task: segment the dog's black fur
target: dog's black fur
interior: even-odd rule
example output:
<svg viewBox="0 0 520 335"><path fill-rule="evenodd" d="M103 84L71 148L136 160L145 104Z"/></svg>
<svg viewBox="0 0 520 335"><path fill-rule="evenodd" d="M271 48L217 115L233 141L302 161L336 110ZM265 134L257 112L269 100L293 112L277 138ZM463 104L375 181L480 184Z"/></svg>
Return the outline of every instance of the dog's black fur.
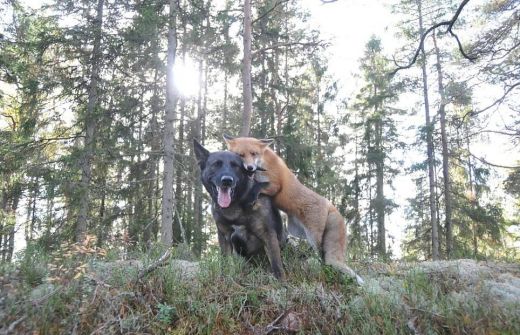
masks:
<svg viewBox="0 0 520 335"><path fill-rule="evenodd" d="M281 279L285 277L280 254L280 247L286 240L281 217L279 211L272 205L271 198L260 193L263 187L267 186L269 182L259 182L254 179L253 172L246 171L239 155L228 151L210 152L194 140L195 153L201 172L202 183L212 199L212 213L217 226L219 244L223 255L229 255L234 251L242 256L249 257L253 256L265 249L270 262L272 271L276 278Z"/></svg>

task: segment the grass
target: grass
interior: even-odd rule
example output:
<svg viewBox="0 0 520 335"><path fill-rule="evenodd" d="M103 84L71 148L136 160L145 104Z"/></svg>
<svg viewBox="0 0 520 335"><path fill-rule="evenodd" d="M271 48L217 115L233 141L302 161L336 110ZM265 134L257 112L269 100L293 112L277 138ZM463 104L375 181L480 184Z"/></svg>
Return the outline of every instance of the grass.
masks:
<svg viewBox="0 0 520 335"><path fill-rule="evenodd" d="M199 263L199 272L188 278L173 266L162 266L138 281L138 268L127 263L95 273L89 270L106 261L97 253L76 254L59 258L68 267L59 269L51 265L54 255L45 255L29 249L15 266L0 266L3 287L0 296L0 324L9 325L21 320L14 328L14 333L62 334L66 333L91 334L147 333L160 334L260 334L275 333L320 334L409 334L415 331L422 334L520 334L519 303L504 306L491 303L484 290L472 293L456 278L435 276L420 270L411 270L404 273L364 274L367 285L359 288L350 278L346 278L298 249L283 250L283 260L288 276L286 282L279 282L269 272L269 265L265 259L250 264L238 257L221 257L215 249L205 255ZM146 266L160 255L160 249L152 253L139 255L140 266ZM58 276L58 272L64 274L57 280L49 280Z"/></svg>

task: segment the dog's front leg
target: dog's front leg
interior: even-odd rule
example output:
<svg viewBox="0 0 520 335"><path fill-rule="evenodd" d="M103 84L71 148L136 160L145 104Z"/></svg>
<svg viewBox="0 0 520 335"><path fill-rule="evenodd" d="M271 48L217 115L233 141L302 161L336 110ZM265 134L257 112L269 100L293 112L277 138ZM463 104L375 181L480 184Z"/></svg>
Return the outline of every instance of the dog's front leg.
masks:
<svg viewBox="0 0 520 335"><path fill-rule="evenodd" d="M280 244L278 238L276 231L274 229L264 228L263 225L258 225L252 224L251 228L255 236L259 237L262 241L271 266L271 270L276 278L281 280L285 280L285 275L281 258Z"/></svg>
<svg viewBox="0 0 520 335"><path fill-rule="evenodd" d="M233 249L232 245L231 240L231 235L233 231L233 230L230 225L225 224L217 222L217 232L218 240L222 255L227 256L233 255L232 254Z"/></svg>
<svg viewBox="0 0 520 335"><path fill-rule="evenodd" d="M285 280L285 275L282 263L281 256L280 247L277 235L275 231L270 231L267 236L265 243L265 249L268 256L269 261L271 265L271 269L273 273L276 278L281 280Z"/></svg>

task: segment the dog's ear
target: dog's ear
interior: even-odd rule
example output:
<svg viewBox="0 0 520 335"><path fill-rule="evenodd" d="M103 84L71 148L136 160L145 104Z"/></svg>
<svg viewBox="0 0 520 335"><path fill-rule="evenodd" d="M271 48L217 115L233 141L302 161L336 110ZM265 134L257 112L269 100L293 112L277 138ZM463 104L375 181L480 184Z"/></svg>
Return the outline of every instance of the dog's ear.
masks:
<svg viewBox="0 0 520 335"><path fill-rule="evenodd" d="M264 147L266 147L270 145L274 142L274 139L259 139L259 140Z"/></svg>
<svg viewBox="0 0 520 335"><path fill-rule="evenodd" d="M228 143L234 140L236 138L227 134L223 134L223 138L226 143Z"/></svg>
<svg viewBox="0 0 520 335"><path fill-rule="evenodd" d="M202 171L204 169L206 161L207 161L209 154L210 154L208 150L203 147L196 139L193 139L194 150L197 161Z"/></svg>

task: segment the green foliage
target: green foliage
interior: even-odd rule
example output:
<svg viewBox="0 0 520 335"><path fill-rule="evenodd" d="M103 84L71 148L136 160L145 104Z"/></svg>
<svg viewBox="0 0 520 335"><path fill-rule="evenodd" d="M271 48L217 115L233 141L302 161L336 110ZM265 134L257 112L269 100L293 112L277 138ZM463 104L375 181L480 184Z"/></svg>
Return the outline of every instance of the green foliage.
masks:
<svg viewBox="0 0 520 335"><path fill-rule="evenodd" d="M509 193L515 197L520 201L520 169L517 168L510 172L504 184L505 184L505 190ZM519 205L520 207L520 203L519 201Z"/></svg>
<svg viewBox="0 0 520 335"><path fill-rule="evenodd" d="M157 312L157 319L161 322L167 324L171 324L176 318L176 311L175 307L170 306L166 304L161 304L160 302L157 306L158 311Z"/></svg>
<svg viewBox="0 0 520 335"><path fill-rule="evenodd" d="M20 255L18 255L19 260L18 260L17 264L20 271L20 276L26 284L32 287L36 286L42 283L45 278L49 275L49 268L48 270L49 258L45 250L36 244L29 244Z"/></svg>

